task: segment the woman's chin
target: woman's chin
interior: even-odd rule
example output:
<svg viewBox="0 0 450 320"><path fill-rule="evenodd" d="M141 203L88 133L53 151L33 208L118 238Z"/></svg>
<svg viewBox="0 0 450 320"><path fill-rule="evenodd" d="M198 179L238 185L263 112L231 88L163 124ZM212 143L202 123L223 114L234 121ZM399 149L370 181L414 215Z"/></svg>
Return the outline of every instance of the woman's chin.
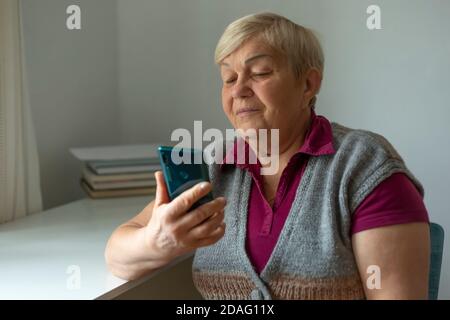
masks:
<svg viewBox="0 0 450 320"><path fill-rule="evenodd" d="M236 129L245 132L254 130L256 134L261 134L258 132L262 129L269 130L271 130L262 124L258 122L247 122L243 123L239 123L237 126L235 126Z"/></svg>

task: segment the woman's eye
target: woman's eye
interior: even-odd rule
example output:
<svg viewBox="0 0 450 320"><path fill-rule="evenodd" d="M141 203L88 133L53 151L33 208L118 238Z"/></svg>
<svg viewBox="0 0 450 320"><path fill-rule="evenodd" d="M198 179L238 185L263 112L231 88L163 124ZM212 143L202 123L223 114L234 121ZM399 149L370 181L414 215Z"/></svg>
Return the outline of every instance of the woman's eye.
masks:
<svg viewBox="0 0 450 320"><path fill-rule="evenodd" d="M253 73L253 76L258 77L263 77L271 74L273 72L263 72L261 73Z"/></svg>
<svg viewBox="0 0 450 320"><path fill-rule="evenodd" d="M269 75L272 74L272 71L267 71L269 72L263 72L253 73L252 72L251 77L264 77ZM233 83L238 79L234 77L233 78L229 78L229 79L223 81L227 84L231 84Z"/></svg>

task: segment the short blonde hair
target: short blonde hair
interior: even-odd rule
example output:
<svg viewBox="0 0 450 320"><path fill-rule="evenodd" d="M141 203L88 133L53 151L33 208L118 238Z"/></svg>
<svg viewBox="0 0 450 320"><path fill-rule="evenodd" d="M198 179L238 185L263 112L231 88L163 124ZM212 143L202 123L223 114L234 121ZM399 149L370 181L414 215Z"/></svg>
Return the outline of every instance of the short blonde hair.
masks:
<svg viewBox="0 0 450 320"><path fill-rule="evenodd" d="M282 16L273 13L266 12L245 16L233 22L226 28L217 45L215 52L215 60L216 64L220 63L229 55L241 46L245 41L258 36L268 45L286 59L293 71L295 76L299 78L303 76L309 69L314 68L318 70L322 77L324 69L324 56L322 48L319 41L312 30L297 24ZM315 100L315 96L310 103L314 106Z"/></svg>

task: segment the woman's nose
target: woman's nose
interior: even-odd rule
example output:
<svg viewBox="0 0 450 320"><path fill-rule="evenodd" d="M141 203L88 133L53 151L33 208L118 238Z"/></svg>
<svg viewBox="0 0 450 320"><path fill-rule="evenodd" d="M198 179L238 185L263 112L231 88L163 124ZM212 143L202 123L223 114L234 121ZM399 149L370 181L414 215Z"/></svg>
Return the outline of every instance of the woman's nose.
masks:
<svg viewBox="0 0 450 320"><path fill-rule="evenodd" d="M238 80L233 87L232 92L232 97L235 98L244 98L249 97L253 95L253 91L252 90L245 81L240 81Z"/></svg>

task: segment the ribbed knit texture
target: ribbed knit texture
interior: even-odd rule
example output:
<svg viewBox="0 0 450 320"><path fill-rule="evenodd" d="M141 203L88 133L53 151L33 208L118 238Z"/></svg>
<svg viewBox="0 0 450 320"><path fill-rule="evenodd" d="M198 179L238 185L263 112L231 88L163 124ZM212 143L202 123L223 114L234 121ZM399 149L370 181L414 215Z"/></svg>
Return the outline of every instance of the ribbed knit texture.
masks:
<svg viewBox="0 0 450 320"><path fill-rule="evenodd" d="M333 142L336 153L332 155L310 157L289 214L268 263L259 275L255 272L245 250L246 230L248 206L252 176L246 171L230 165L220 170L220 165L214 164L209 167L214 196L223 196L227 198L225 213L226 232L223 238L214 245L196 250L193 266L193 278L196 286L205 299L365 299L364 290L357 268L351 244L350 231L352 214L360 203L380 182L397 172L402 172L409 176L423 195L423 188L417 179L412 175L395 149L382 136L366 131L349 129L333 122ZM212 147L207 152L213 155Z"/></svg>

